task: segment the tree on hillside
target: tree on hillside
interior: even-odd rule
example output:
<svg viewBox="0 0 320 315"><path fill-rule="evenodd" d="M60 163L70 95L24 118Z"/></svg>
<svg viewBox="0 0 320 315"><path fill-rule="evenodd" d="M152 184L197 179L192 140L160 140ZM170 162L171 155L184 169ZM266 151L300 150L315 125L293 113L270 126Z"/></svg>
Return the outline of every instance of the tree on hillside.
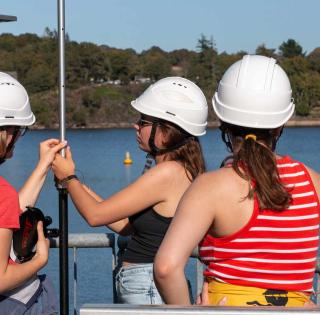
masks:
<svg viewBox="0 0 320 315"><path fill-rule="evenodd" d="M148 50L141 53L141 57L142 73L143 76L151 78L151 80L156 81L171 74L171 66L167 57L167 53L160 49L159 47L154 46Z"/></svg>
<svg viewBox="0 0 320 315"><path fill-rule="evenodd" d="M132 49L121 50L117 49L111 49L106 51L106 55L107 59L105 66L106 70L109 75L109 79L115 80L120 79L123 84L128 84L134 77L136 73L134 72L138 71L137 66L137 57L136 52Z"/></svg>
<svg viewBox="0 0 320 315"><path fill-rule="evenodd" d="M320 47L315 49L307 56L307 59L310 63L312 69L320 73Z"/></svg>
<svg viewBox="0 0 320 315"><path fill-rule="evenodd" d="M280 54L284 57L289 58L290 58L298 56L304 56L303 49L294 39L288 39L288 41L287 42L283 42L279 47Z"/></svg>
<svg viewBox="0 0 320 315"><path fill-rule="evenodd" d="M255 53L259 55L262 55L268 57L274 57L275 55L275 51L276 49L271 48L267 48L264 43L260 45L256 48L256 49Z"/></svg>
<svg viewBox="0 0 320 315"><path fill-rule="evenodd" d="M201 36L197 43L197 47L198 53L195 57L190 64L188 75L190 79L194 81L205 91L209 91L215 89L217 81L216 70L215 66L217 55L217 53L213 39L207 39L202 33Z"/></svg>
<svg viewBox="0 0 320 315"><path fill-rule="evenodd" d="M289 76L290 81L296 106L296 110L297 114L303 116L307 116L312 108L318 101L320 97L320 77L319 73L310 71L310 66L306 58L302 56L295 56L297 57L285 58L279 61L281 65Z"/></svg>

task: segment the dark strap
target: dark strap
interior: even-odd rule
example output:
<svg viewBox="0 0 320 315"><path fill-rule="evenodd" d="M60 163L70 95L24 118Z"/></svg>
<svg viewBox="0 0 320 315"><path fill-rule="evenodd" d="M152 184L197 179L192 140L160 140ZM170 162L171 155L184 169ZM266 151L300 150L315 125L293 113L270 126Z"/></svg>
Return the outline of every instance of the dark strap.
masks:
<svg viewBox="0 0 320 315"><path fill-rule="evenodd" d="M151 150L151 154L154 156L166 153L174 150L177 149L187 143L188 141L193 140L194 140L194 137L186 133L186 137L180 142L174 145L164 149L161 149L156 146L154 141L155 137L155 132L156 134L157 127L161 125L161 121L155 121L153 123L149 139L149 145Z"/></svg>
<svg viewBox="0 0 320 315"><path fill-rule="evenodd" d="M142 174L143 174L150 169L154 160L154 158L149 152L146 156L146 160L144 168L142 172Z"/></svg>

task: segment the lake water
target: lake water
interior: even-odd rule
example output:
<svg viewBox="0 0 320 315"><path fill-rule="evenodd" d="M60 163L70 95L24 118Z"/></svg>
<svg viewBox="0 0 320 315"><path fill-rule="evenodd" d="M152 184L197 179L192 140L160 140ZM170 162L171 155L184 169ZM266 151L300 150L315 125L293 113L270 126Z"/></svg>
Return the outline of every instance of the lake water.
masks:
<svg viewBox="0 0 320 315"><path fill-rule="evenodd" d="M67 136L79 174L83 181L104 198L109 196L137 178L141 173L145 159L145 154L138 149L135 139L135 132L130 129L114 129L110 130L84 130L68 131ZM112 303L112 284L111 249L80 249L78 253L78 286L77 303L78 307L85 303ZM31 131L16 144L14 157L1 166L1 174L18 189L29 175L31 170L36 164L38 156L38 143L48 138L59 137L58 131ZM320 173L320 128L313 128L286 128L279 142L278 152L283 155L290 154L294 159L298 159ZM201 140L208 170L219 167L220 163L227 153L224 145L220 139L220 132L213 128ZM46 214L51 216L53 220L51 227L58 227L58 193L54 186L52 173L46 181L41 195L37 204ZM90 228L77 212L70 201L69 206L69 233L91 233L108 232L108 228ZM59 270L58 249L51 249L50 260L44 271L51 277L58 293L59 287ZM70 299L70 305L73 305L73 285L71 281L73 276L73 254L70 249L69 253ZM188 264L187 273L194 287L195 280L194 267L194 261ZM126 151L130 152L133 162L131 166L124 166L123 161Z"/></svg>

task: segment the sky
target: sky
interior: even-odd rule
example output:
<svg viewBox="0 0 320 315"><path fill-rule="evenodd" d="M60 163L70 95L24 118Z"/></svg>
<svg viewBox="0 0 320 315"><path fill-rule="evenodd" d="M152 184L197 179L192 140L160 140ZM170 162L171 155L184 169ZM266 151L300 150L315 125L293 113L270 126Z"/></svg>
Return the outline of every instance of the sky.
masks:
<svg viewBox="0 0 320 315"><path fill-rule="evenodd" d="M320 0L315 0L65 0L65 19L66 31L71 39L80 42L86 41L123 49L132 48L139 53L153 46L157 46L166 51L181 49L196 50L197 42L203 33L209 40L212 36L219 53L223 52L232 53L243 51L254 53L256 48L261 44L265 44L267 48L278 48L282 43L290 38L295 39L307 53L320 46ZM41 36L47 26L51 29L57 29L57 0L0 0L0 14L17 16L18 22L0 23L0 33L12 33L17 35L24 33L35 33Z"/></svg>

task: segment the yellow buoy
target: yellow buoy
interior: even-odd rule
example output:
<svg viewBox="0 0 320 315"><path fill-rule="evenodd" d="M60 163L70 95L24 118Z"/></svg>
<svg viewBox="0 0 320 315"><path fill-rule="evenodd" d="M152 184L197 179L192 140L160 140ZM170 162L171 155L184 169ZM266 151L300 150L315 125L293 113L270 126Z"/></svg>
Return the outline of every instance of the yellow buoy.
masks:
<svg viewBox="0 0 320 315"><path fill-rule="evenodd" d="M130 156L130 153L127 151L125 155L125 158L123 162L124 164L129 165L133 163L133 162Z"/></svg>

